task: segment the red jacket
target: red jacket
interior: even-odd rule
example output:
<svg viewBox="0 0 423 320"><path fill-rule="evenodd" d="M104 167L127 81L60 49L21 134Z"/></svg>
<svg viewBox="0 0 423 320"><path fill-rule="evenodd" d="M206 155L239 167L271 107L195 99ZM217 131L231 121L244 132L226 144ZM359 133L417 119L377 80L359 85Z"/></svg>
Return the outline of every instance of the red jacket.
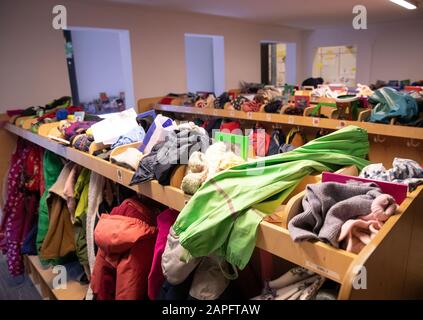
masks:
<svg viewBox="0 0 423 320"><path fill-rule="evenodd" d="M136 200L132 199L127 199L119 206L114 208L110 215L106 214L102 214L94 233L95 241L99 248L96 259L91 281L91 285L95 298L99 300L134 300L147 298L147 291L148 275L151 267L157 230L155 226L155 218L150 214L150 210L145 206Z"/></svg>

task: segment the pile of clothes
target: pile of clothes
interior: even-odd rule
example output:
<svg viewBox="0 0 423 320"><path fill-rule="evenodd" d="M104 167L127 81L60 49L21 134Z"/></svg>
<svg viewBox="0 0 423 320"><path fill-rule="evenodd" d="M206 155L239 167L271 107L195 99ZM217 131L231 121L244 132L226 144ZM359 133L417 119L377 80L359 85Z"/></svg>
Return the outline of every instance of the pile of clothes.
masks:
<svg viewBox="0 0 423 320"><path fill-rule="evenodd" d="M301 267L294 267L278 278L271 281L265 281L264 287L261 295L252 298L252 300L321 300L337 300L335 295L333 292L331 298L323 297L319 293L326 280L325 278Z"/></svg>
<svg viewBox="0 0 423 320"><path fill-rule="evenodd" d="M387 170L382 163L372 164L366 167L361 171L360 176L361 177L369 179L385 181L407 184L410 192L416 189L418 185L423 184L423 170L422 166L415 161L410 159L394 158L391 169Z"/></svg>
<svg viewBox="0 0 423 320"><path fill-rule="evenodd" d="M288 228L291 237L294 241L319 240L330 244L336 248L340 247L357 254L362 248L372 240L387 219L394 214L398 206L392 196L383 193L375 183L365 183L352 181L347 183L328 182L308 185L302 203L302 212L295 216L289 221Z"/></svg>
<svg viewBox="0 0 423 320"><path fill-rule="evenodd" d="M360 170L369 163L364 159L368 152L369 145L366 131L358 127L350 126L314 140L292 151L254 160L225 170L204 182L181 212L172 228L179 239L181 245L187 252L189 257L204 257L214 253L222 257L228 262L242 269L247 265L255 246L256 231L259 224L267 214L273 214L275 210L289 195L295 187L305 176L316 172L329 171L334 171L345 165L356 165ZM214 241L210 242L211 237Z"/></svg>
<svg viewBox="0 0 423 320"><path fill-rule="evenodd" d="M392 88L388 87L384 87L376 90L369 98L368 102L373 105L370 118L371 122L389 123L391 119L395 119L402 124L416 125L419 121L419 109L415 98L407 94L399 92Z"/></svg>

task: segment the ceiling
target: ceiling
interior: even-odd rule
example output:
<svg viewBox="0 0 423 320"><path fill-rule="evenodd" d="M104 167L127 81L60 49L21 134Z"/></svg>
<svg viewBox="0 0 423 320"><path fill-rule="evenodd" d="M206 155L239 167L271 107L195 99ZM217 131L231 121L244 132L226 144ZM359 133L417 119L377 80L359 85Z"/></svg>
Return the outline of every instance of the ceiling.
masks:
<svg viewBox="0 0 423 320"><path fill-rule="evenodd" d="M144 5L167 10L200 13L220 16L240 18L258 23L262 23L274 25L289 26L300 28L309 29L339 26L344 25L351 25L353 17L352 8L358 4L366 5L367 11L368 24L415 19L423 19L423 0L413 0L421 3L417 10L408 10L386 0L275 0L101 0L118 3L127 3Z"/></svg>

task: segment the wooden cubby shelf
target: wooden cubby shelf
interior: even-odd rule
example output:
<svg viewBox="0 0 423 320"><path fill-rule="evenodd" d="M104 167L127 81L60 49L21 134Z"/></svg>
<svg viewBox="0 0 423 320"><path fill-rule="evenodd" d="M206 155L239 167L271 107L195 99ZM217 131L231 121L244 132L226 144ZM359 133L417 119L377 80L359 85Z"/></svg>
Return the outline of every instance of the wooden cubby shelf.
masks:
<svg viewBox="0 0 423 320"><path fill-rule="evenodd" d="M416 257L410 257L415 250L410 249L414 244L412 237L414 226L420 225L423 217L420 213L422 204L421 194L423 185L409 195L400 207L397 214L390 218L372 241L358 254L353 254L320 242L309 242L293 243L285 224L264 221L260 224L257 234L257 247L286 260L309 269L340 284L339 299L345 299L404 298L404 290L408 290L408 295L413 296L415 288L423 283L423 278L420 273L409 278L409 273L422 267L423 261L423 253ZM189 200L189 196L184 194L180 189L168 186L161 186L156 180L130 187L129 183L134 172L123 168L94 156L60 144L54 141L11 124L7 123L5 129L44 148L138 192L165 205L180 211ZM222 113L232 118L238 116L246 119L250 117L267 118L270 114L247 114L239 112L168 106L155 106L160 110L165 111L193 113L193 109L211 113L217 116ZM368 290L355 290L352 286L356 266L366 266L368 275ZM293 117L300 120L313 122L312 118ZM330 129L338 121L331 120ZM290 117L282 115L270 115L274 117ZM371 126L385 126L372 124L362 123ZM321 119L323 124L328 119Z"/></svg>
<svg viewBox="0 0 423 320"><path fill-rule="evenodd" d="M377 123L353 121L334 119L318 118L290 115L259 112L248 112L233 110L226 110L210 108L202 108L156 104L151 105L156 110L166 112L183 113L188 114L237 119L264 122L268 122L276 124L285 124L295 126L302 126L336 130L349 125L355 125L364 129L370 134L421 140L423 140L423 128L407 126L382 124Z"/></svg>

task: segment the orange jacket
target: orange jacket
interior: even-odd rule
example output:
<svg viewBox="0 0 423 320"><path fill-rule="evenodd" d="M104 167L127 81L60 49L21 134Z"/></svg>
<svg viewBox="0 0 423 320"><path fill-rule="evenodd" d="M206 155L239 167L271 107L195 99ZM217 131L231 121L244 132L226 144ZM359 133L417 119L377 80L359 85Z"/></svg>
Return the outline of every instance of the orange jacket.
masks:
<svg viewBox="0 0 423 320"><path fill-rule="evenodd" d="M148 208L136 200L127 198L120 206L114 208L110 215L102 214L94 233L95 241L99 248L91 280L91 286L96 300L135 300L147 298L148 276L152 262L157 231L155 219Z"/></svg>

